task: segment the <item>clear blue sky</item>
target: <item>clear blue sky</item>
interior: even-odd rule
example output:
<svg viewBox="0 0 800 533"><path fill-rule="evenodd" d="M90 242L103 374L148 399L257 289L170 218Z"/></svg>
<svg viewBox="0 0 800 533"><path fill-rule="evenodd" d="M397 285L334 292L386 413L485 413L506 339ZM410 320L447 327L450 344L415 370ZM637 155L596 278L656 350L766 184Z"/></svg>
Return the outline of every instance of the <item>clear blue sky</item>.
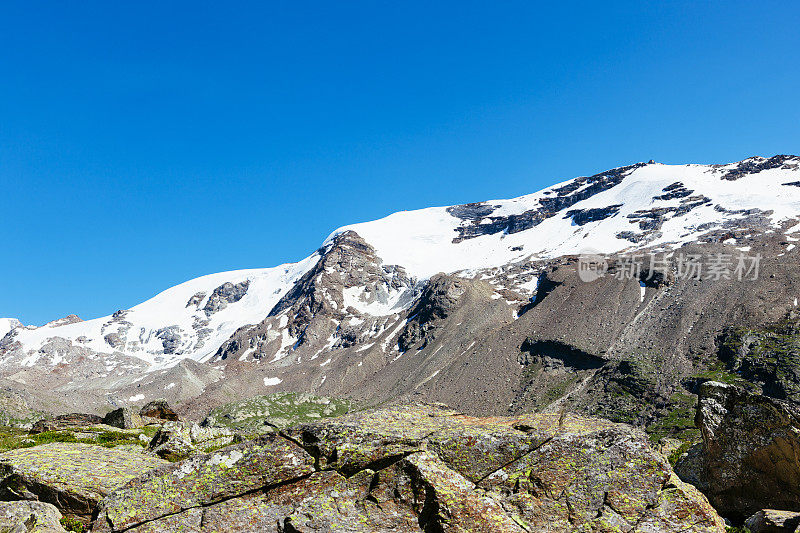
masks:
<svg viewBox="0 0 800 533"><path fill-rule="evenodd" d="M89 319L137 304L169 286L210 272L275 265L304 258L337 226L381 217L398 210L517 196L561 180L651 158L665 163L734 161L753 155L800 152L800 8L796 1L642 2L187 2L131 2L1 2L0 15L0 314L37 325L72 312Z"/></svg>

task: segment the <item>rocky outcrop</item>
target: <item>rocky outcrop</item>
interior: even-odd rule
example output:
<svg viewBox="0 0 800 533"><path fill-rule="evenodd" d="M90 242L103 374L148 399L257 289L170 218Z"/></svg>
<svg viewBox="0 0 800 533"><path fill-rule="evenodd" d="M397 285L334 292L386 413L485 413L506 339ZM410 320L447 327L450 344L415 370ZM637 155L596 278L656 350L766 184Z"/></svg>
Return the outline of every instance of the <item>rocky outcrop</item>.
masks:
<svg viewBox="0 0 800 533"><path fill-rule="evenodd" d="M249 279L235 284L227 282L215 288L203 309L207 316L226 308L228 304L234 303L240 300L246 294L250 284ZM192 301L190 299L188 306Z"/></svg>
<svg viewBox="0 0 800 533"><path fill-rule="evenodd" d="M40 420L34 423L30 433L41 433L47 431L60 431L73 428L77 428L104 423L104 418L93 414L77 413L70 413L72 414L59 415L55 417Z"/></svg>
<svg viewBox="0 0 800 533"><path fill-rule="evenodd" d="M142 427L144 423L141 416L132 407L121 407L107 414L103 420L107 425L123 429L132 429Z"/></svg>
<svg viewBox="0 0 800 533"><path fill-rule="evenodd" d="M454 276L449 276L442 274L437 274L431 278L421 296L409 314L412 317L404 327L398 339L398 345L401 351L405 351L414 346L420 349L425 347L432 336L432 331L439 325L441 320L447 317L457 305L460 298L466 290L467 282Z"/></svg>
<svg viewBox="0 0 800 533"><path fill-rule="evenodd" d="M235 438L234 434L226 428L210 427L202 427L195 423L173 422L167 421L155 434L148 447L148 452L170 461L177 461L193 455L231 444Z"/></svg>
<svg viewBox="0 0 800 533"><path fill-rule="evenodd" d="M565 215L564 218L572 218L572 221L577 225L581 226L591 222L602 220L616 215L623 204L615 204L607 207L599 208L593 208L569 210Z"/></svg>
<svg viewBox="0 0 800 533"><path fill-rule="evenodd" d="M291 287L259 324L242 327L218 349L214 360L264 360L277 361L304 352L307 359L314 359L329 351L351 346L382 331L393 316L404 311L417 295L416 280L408 276L402 267L387 265L375 254L375 249L353 231L346 231L335 236L330 243L320 250L318 262ZM375 316L367 312L369 308L379 308Z"/></svg>
<svg viewBox="0 0 800 533"><path fill-rule="evenodd" d="M158 399L147 403L140 409L139 414L142 417L161 420L176 421L178 420L178 416L165 399Z"/></svg>
<svg viewBox="0 0 800 533"><path fill-rule="evenodd" d="M56 320L47 323L44 327L48 327L53 328L65 325L77 323L84 321L81 318L74 314L71 314Z"/></svg>
<svg viewBox="0 0 800 533"><path fill-rule="evenodd" d="M676 478L664 458L649 448L646 437L629 427L598 420L558 415L528 415L516 418L471 418L443 407L416 405L348 415L266 436L148 472L112 493L103 502L92 532L187 530L206 531L324 532L338 530L374 532L449 531L557 532L583 531L724 532L723 523L699 492Z"/></svg>
<svg viewBox="0 0 800 533"><path fill-rule="evenodd" d="M745 526L749 529L751 533L795 533L800 527L800 513L796 512L767 509L758 512L745 521Z"/></svg>
<svg viewBox="0 0 800 533"><path fill-rule="evenodd" d="M520 213L502 216L492 216L494 208L486 204L478 203L459 205L446 208L449 214L462 220L462 225L456 228L457 236L452 239L454 243L477 237L504 232L511 234L529 229L554 216L560 211L617 185L632 171L645 165L643 162L633 165L621 167L591 176L577 178L565 185L548 190L545 194L549 194L553 196L543 196L539 201L541 206ZM615 215L616 211L592 211L588 218L599 216L598 220ZM568 213L567 219L573 215ZM578 220L582 220L581 214Z"/></svg>
<svg viewBox="0 0 800 533"><path fill-rule="evenodd" d="M702 449L680 459L675 469L683 478L694 483L703 491L720 514L739 523L762 509L800 510L800 409L794 404L748 392L736 386L710 381L700 385L696 422L702 433Z"/></svg>
<svg viewBox="0 0 800 533"><path fill-rule="evenodd" d="M733 181L741 178L749 174L754 174L766 170L784 167L787 167L789 162L795 160L796 156L786 155L777 155L767 159L757 156L739 162L734 168L726 170L723 175L723 179Z"/></svg>
<svg viewBox="0 0 800 533"><path fill-rule="evenodd" d="M48 503L33 501L12 501L8 502L0 502L0 532L9 533L66 533L60 522L62 516L56 507Z"/></svg>
<svg viewBox="0 0 800 533"><path fill-rule="evenodd" d="M118 449L86 444L68 443L53 443L29 448L19 449L0 454L0 500L33 500L54 504L63 515L73 516L88 523L100 500L114 489L147 471L164 464L161 459Z"/></svg>

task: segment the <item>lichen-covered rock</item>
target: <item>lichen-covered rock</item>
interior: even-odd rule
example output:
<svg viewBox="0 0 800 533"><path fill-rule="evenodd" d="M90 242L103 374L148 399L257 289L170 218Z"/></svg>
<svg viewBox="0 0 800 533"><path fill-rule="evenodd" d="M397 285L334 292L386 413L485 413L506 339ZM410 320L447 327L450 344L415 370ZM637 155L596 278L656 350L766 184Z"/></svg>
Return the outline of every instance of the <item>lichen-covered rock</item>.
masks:
<svg viewBox="0 0 800 533"><path fill-rule="evenodd" d="M796 512L766 509L758 512L745 521L745 526L749 529L751 533L793 533L800 529L800 513Z"/></svg>
<svg viewBox="0 0 800 533"><path fill-rule="evenodd" d="M237 438L231 431L224 428L210 427L201 427L195 423L173 422L167 421L159 429L149 444L148 452L170 461L177 461L198 453L202 453L231 444Z"/></svg>
<svg viewBox="0 0 800 533"><path fill-rule="evenodd" d="M65 515L73 516L88 522L99 501L114 489L147 471L166 463L158 458L95 445L71 443L52 443L29 448L14 450L0 454L0 500L36 500L53 504Z"/></svg>
<svg viewBox="0 0 800 533"><path fill-rule="evenodd" d="M62 516L56 507L48 503L33 501L12 501L8 502L0 502L0 532L9 533L67 533L60 523Z"/></svg>
<svg viewBox="0 0 800 533"><path fill-rule="evenodd" d="M295 443L275 435L267 435L262 438L154 470L132 481L109 496L103 503L92 531L118 531L166 517L261 490L268 490L294 480L305 478L314 471L314 459Z"/></svg>
<svg viewBox="0 0 800 533"><path fill-rule="evenodd" d="M664 457L651 449L644 434L627 426L594 419L547 414L527 415L515 418L471 418L440 406L412 405L347 415L297 427L155 470L115 491L104 500L93 532L206 531L326 532L330 531L373 532L449 531L456 532L569 532L608 531L665 533L683 531L723 533L725 525L700 492L676 478Z"/></svg>
<svg viewBox="0 0 800 533"><path fill-rule="evenodd" d="M679 462L677 470L703 490L720 514L738 523L762 509L800 509L800 409L791 403L748 392L741 388L717 382L706 382L700 386L696 422L702 433L703 445L699 459L694 457L695 466L689 469Z"/></svg>
<svg viewBox="0 0 800 533"><path fill-rule="evenodd" d="M59 415L55 417L43 419L36 422L31 429L31 433L40 433L48 431L58 431L75 428L83 427L100 424L104 422L103 418L97 415L80 413L70 413L72 414Z"/></svg>
<svg viewBox="0 0 800 533"><path fill-rule="evenodd" d="M108 413L103 419L105 424L122 429L132 429L142 427L144 424L141 416L130 407L122 407Z"/></svg>
<svg viewBox="0 0 800 533"><path fill-rule="evenodd" d="M139 413L142 417L164 420L177 421L178 417L177 413L173 410L165 399L158 399L148 403L142 407Z"/></svg>

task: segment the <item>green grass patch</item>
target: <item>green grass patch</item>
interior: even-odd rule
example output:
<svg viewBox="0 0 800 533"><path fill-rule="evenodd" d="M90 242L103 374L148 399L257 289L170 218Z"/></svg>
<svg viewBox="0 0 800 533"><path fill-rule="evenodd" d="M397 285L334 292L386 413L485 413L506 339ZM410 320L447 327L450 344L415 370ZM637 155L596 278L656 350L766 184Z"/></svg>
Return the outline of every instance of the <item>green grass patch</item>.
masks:
<svg viewBox="0 0 800 533"><path fill-rule="evenodd" d="M52 443L76 443L97 445L109 448L124 445L145 446L149 444L139 439L139 432L112 431L94 427L76 428L74 430L50 431L34 434L22 429L7 427L0 427L0 452L9 451L22 448L27 448Z"/></svg>
<svg viewBox="0 0 800 533"><path fill-rule="evenodd" d="M278 393L270 395L257 396L240 401L229 403L211 410L205 420L206 425L226 427L243 434L254 435L271 431L272 425L282 429L304 423L314 422L320 419L340 416L355 410L355 404L351 400L315 396L303 393Z"/></svg>
<svg viewBox="0 0 800 533"><path fill-rule="evenodd" d="M86 531L85 525L74 517L65 516L60 519L61 526L67 531L74 533L85 533Z"/></svg>
<svg viewBox="0 0 800 533"><path fill-rule="evenodd" d="M693 446L693 443L688 441L683 443L668 456L668 460L674 468L679 459L687 450Z"/></svg>
<svg viewBox="0 0 800 533"><path fill-rule="evenodd" d="M675 438L685 442L692 443L697 442L700 437L699 429L695 427L694 420L696 409L696 397L687 393L679 392L670 396L670 404L667 414L663 416L646 428L651 441L656 442L665 437Z"/></svg>

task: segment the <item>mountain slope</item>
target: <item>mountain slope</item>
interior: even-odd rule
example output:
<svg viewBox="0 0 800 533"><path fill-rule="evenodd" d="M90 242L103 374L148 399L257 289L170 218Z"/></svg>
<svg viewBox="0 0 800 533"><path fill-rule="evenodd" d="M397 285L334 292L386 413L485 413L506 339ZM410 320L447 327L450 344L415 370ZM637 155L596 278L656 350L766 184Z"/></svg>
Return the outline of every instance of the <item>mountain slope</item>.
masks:
<svg viewBox="0 0 800 533"><path fill-rule="evenodd" d="M180 284L131 309L85 323L75 317L38 328L16 326L0 340L0 374L9 384L44 386L65 397L91 398L97 408L166 396L198 412L212 404L242 396L288 389L345 395L376 403L411 394L442 400L483 412L556 407L573 391L578 395L567 403L587 411L596 407L579 391L610 386L603 373L624 374L623 362L660 345L666 347L660 364L669 365L662 382L642 385L667 404L677 382L704 365L692 360L712 354L715 342L691 344L682 337L716 335L725 320L685 314L689 298L711 305L727 293L726 311L755 327L789 310L794 300L794 236L800 213L800 157L776 156L723 165L667 165L641 163L571 180L520 198L401 212L376 221L342 227L329 236L318 251L296 264L215 274ZM757 249L781 276L761 280L757 290L771 297L752 306L754 286L731 282L650 286L638 280L603 280L597 285L577 281L573 255L590 249L604 254L694 246L704 253L738 253ZM681 307L668 317L660 311L673 305ZM658 324L671 319L669 332ZM655 364L651 354L639 359ZM652 328L667 331L659 337Z"/></svg>

